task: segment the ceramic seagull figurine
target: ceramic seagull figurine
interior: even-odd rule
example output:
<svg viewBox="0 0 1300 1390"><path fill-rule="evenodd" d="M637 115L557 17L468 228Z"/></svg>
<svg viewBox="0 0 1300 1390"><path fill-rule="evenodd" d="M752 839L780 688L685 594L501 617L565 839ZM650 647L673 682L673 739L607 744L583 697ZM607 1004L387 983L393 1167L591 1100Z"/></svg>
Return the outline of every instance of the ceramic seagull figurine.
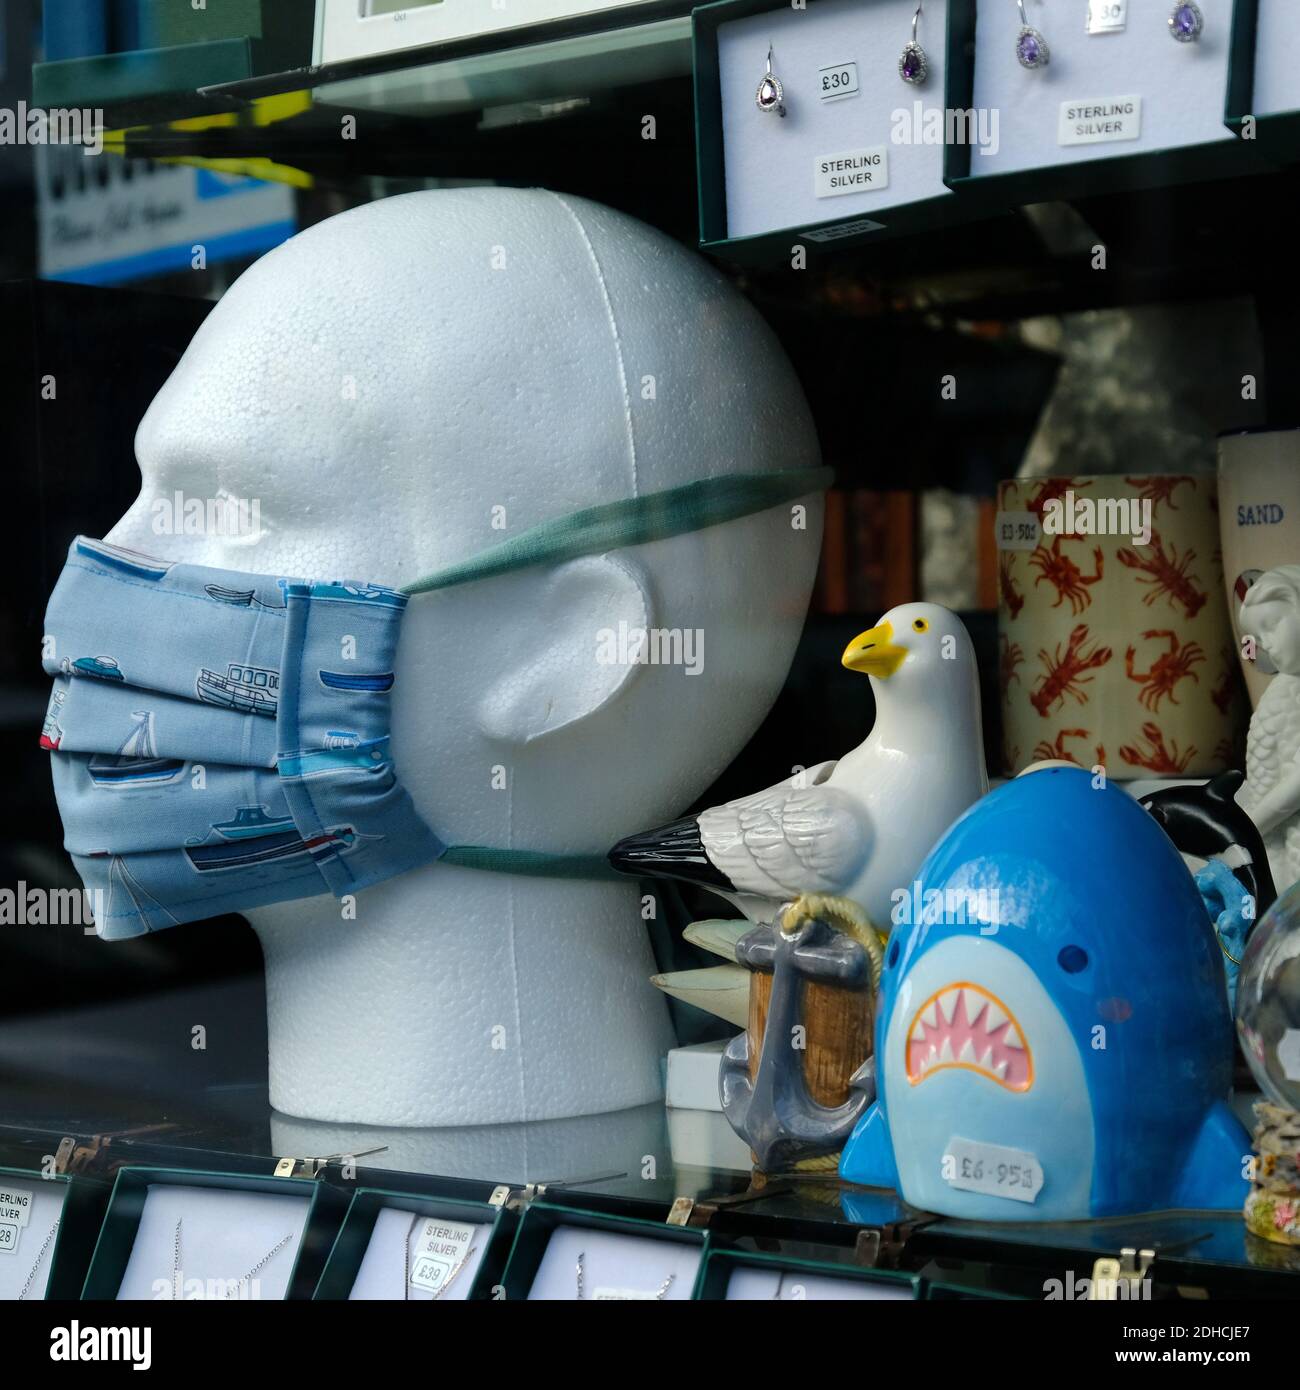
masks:
<svg viewBox="0 0 1300 1390"><path fill-rule="evenodd" d="M987 791L976 664L971 641L957 615L938 605L912 602L889 610L877 625L853 638L842 655L843 666L869 676L878 712L868 739L844 757L819 764L762 791L620 841L608 854L613 867L631 874L680 878L706 886L732 902L754 922L771 922L782 905L805 893L832 894L857 901L876 928L887 929L899 894L910 894L915 873L927 853L958 816Z"/></svg>

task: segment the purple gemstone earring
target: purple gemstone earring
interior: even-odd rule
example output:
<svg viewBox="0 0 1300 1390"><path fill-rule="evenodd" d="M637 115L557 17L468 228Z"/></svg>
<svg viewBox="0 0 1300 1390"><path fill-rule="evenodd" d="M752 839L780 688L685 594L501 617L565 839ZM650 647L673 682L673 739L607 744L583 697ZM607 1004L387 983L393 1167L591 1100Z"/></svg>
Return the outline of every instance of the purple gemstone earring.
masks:
<svg viewBox="0 0 1300 1390"><path fill-rule="evenodd" d="M1199 6L1191 0L1179 0L1174 5L1168 19L1169 30L1173 38L1180 42L1197 42L1201 37L1204 26L1204 18Z"/></svg>
<svg viewBox="0 0 1300 1390"><path fill-rule="evenodd" d="M912 85L923 85L927 80L929 73L927 57L917 38L918 22L922 12L923 0L919 0L912 22L912 37L903 50L898 63L899 74L903 81Z"/></svg>
<svg viewBox="0 0 1300 1390"><path fill-rule="evenodd" d="M1025 10L1024 0L1017 0L1022 24L1016 40L1016 54L1021 65L1028 69L1038 69L1046 66L1050 60L1050 47L1041 32L1029 24Z"/></svg>
<svg viewBox="0 0 1300 1390"><path fill-rule="evenodd" d="M769 44L766 72L756 90L755 101L759 110L765 113L775 112L780 117L787 115L783 100L783 85L772 69L772 45Z"/></svg>

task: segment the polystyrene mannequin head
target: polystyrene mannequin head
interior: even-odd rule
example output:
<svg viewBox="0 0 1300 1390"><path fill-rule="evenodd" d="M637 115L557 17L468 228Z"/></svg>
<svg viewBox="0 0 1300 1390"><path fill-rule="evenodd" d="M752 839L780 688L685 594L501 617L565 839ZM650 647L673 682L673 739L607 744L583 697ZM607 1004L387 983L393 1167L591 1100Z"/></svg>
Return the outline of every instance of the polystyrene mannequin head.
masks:
<svg viewBox="0 0 1300 1390"><path fill-rule="evenodd" d="M600 205L536 190L467 189L413 194L370 204L317 225L254 264L218 304L142 421L136 442L144 490L108 538L146 552L253 572L354 578L399 586L545 520L585 507L732 472L803 467L819 462L815 434L796 379L770 332L747 303L703 262L656 232ZM820 547L820 497L691 534L413 598L404 621L393 700L393 757L420 813L445 842L601 853L622 834L686 806L742 746L782 685L801 625ZM450 885L486 904L510 888L514 911L529 898L530 881L434 866L362 895L358 919L380 931L417 911L435 919ZM257 501L259 525L246 534L160 534L159 520L177 519L175 497ZM609 656L611 636L641 629L680 629L679 664L645 665ZM303 1115L393 1122L396 1106L361 1115L346 1102L287 1101ZM304 921L298 904L254 914L255 927ZM425 930L423 949L436 961L439 934ZM472 1122L464 1107L438 1122ZM336 903L312 909L336 919Z"/></svg>

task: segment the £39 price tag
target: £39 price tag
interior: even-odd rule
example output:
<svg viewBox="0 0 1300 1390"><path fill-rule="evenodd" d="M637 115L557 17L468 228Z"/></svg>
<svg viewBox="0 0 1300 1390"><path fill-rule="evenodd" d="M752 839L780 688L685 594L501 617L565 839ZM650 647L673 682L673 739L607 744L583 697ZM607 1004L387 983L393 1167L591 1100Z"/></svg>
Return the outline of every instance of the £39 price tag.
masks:
<svg viewBox="0 0 1300 1390"><path fill-rule="evenodd" d="M1037 548L1041 538L1041 526L1037 515L1032 512L999 511L995 519L995 544L999 551L1032 551Z"/></svg>
<svg viewBox="0 0 1300 1390"><path fill-rule="evenodd" d="M466 1258L476 1235L476 1227L431 1217L421 1227L412 1241L411 1282L413 1286L436 1292L443 1287Z"/></svg>
<svg viewBox="0 0 1300 1390"><path fill-rule="evenodd" d="M950 1187L1032 1204L1043 1186L1044 1175L1036 1156L1031 1153L953 1136L942 1159L944 1179Z"/></svg>

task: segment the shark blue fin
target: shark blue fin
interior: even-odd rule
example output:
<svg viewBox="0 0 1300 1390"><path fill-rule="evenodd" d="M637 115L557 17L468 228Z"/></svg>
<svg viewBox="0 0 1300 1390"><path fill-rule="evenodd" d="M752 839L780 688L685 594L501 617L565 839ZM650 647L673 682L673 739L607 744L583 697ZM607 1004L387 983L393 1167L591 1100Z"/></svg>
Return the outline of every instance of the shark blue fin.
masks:
<svg viewBox="0 0 1300 1390"><path fill-rule="evenodd" d="M1172 1207L1181 1209L1241 1211L1250 1186L1244 1172L1253 1149L1246 1131L1226 1103L1218 1100L1209 1110L1188 1156Z"/></svg>
<svg viewBox="0 0 1300 1390"><path fill-rule="evenodd" d="M875 1102L868 1108L855 1128L842 1153L839 1169L840 1176L847 1181L867 1186L898 1190L899 1179L892 1143L885 1114L879 1102Z"/></svg>

